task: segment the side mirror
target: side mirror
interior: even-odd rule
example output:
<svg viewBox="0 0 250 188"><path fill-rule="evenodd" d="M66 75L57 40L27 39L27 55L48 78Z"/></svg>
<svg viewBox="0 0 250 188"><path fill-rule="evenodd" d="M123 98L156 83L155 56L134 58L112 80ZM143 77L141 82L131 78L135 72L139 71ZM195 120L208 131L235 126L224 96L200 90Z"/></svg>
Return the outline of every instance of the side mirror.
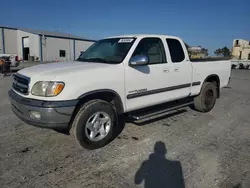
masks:
<svg viewBox="0 0 250 188"><path fill-rule="evenodd" d="M147 56L145 55L137 55L133 57L132 57L129 62L130 65L133 66L144 65L148 64L149 60Z"/></svg>

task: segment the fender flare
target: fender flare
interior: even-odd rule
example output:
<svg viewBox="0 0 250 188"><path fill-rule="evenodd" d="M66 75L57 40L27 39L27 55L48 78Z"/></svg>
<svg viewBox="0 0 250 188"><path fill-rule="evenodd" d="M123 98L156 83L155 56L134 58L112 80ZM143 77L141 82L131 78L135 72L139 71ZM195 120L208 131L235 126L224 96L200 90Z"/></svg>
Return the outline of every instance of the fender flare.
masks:
<svg viewBox="0 0 250 188"><path fill-rule="evenodd" d="M208 79L212 77L216 77L218 79L218 83L216 84L218 84L217 89L217 98L220 98L220 77L216 74L212 74L208 76L207 76L204 81L203 83L207 81Z"/></svg>
<svg viewBox="0 0 250 188"><path fill-rule="evenodd" d="M120 96L116 91L109 89L99 89L95 90L89 91L79 96L77 99L80 100L91 95L101 93L108 92L106 93L111 93L115 96L116 96L117 99L121 106L121 109L119 111L122 113L124 113L125 109L124 108L123 102Z"/></svg>

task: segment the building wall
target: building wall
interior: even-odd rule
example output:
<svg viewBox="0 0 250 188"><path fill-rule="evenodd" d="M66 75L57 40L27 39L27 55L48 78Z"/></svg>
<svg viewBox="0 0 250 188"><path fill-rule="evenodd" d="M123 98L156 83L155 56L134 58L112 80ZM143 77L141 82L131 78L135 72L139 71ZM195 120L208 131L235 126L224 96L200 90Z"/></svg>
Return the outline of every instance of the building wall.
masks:
<svg viewBox="0 0 250 188"><path fill-rule="evenodd" d="M246 60L248 59L248 55L250 52L250 42L246 40L241 39L235 39L233 42L232 55L237 59ZM235 42L238 40L238 44ZM241 53L241 58L240 56Z"/></svg>
<svg viewBox="0 0 250 188"><path fill-rule="evenodd" d="M2 28L0 28L0 54L3 54L3 46L2 43L3 45L2 36Z"/></svg>
<svg viewBox="0 0 250 188"><path fill-rule="evenodd" d="M89 46L93 44L93 42L87 41L78 40L70 39L66 39L54 37L41 37L37 34L27 32L13 28L3 28L4 32L5 53L13 54L17 54L21 58L23 58L23 38L28 36L29 40L29 56L33 56L39 60L42 60L43 55L43 61L70 61L75 59L79 56L81 51L85 51ZM0 53L3 53L2 29L0 26ZM66 53L66 57L60 57L59 51L64 49ZM42 45L42 50L40 49Z"/></svg>
<svg viewBox="0 0 250 188"><path fill-rule="evenodd" d="M241 47L233 47L232 50L232 56L236 58L239 58L240 54Z"/></svg>
<svg viewBox="0 0 250 188"><path fill-rule="evenodd" d="M79 56L81 52L81 51L85 51L95 42L85 41L75 40L75 58L77 59Z"/></svg>
<svg viewBox="0 0 250 188"><path fill-rule="evenodd" d="M43 61L57 61L55 60L62 61L73 61L74 59L74 42L75 44L75 60L79 56L81 51L86 51L86 50L89 46L93 44L93 42L76 40L75 39L75 43L73 39L66 39L49 37L45 37L42 41L43 50ZM60 57L60 50L65 50L66 54L66 57Z"/></svg>
<svg viewBox="0 0 250 188"><path fill-rule="evenodd" d="M238 40L238 45L242 47L247 46L249 45L249 41L241 39L235 39L234 38L233 45L234 46L236 46L236 41Z"/></svg>
<svg viewBox="0 0 250 188"><path fill-rule="evenodd" d="M71 39L63 39L59 38L45 37L43 40L42 44L43 48L43 61L56 61L56 59L59 61L68 61L73 60L74 56L73 51L73 40ZM65 50L66 52L66 57L60 57L59 51L61 50Z"/></svg>
<svg viewBox="0 0 250 188"><path fill-rule="evenodd" d="M17 30L14 29L0 28L0 53L11 54L17 54ZM3 44L3 35L4 37L4 47ZM5 48L5 53L4 51Z"/></svg>
<svg viewBox="0 0 250 188"><path fill-rule="evenodd" d="M18 53L17 44L17 30L11 29L6 29L5 27L4 32L4 37L5 49L5 53L8 54L16 54Z"/></svg>
<svg viewBox="0 0 250 188"><path fill-rule="evenodd" d="M248 49L244 49L242 52L242 58L240 59L245 60L250 60L249 57L250 52L250 48Z"/></svg>
<svg viewBox="0 0 250 188"><path fill-rule="evenodd" d="M39 35L34 34L18 30L17 33L17 52L19 57L23 57L23 49L22 38L25 37L29 37L29 44L30 56L34 56L39 58L40 61L40 39Z"/></svg>

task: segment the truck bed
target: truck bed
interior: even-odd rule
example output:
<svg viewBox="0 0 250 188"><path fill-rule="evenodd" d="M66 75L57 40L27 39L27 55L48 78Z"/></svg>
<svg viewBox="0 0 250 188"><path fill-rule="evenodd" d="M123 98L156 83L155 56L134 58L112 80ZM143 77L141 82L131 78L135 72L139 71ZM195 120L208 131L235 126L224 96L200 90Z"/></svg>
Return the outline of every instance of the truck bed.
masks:
<svg viewBox="0 0 250 188"><path fill-rule="evenodd" d="M193 71L193 79L194 81L205 80L208 75L216 75L219 77L220 81L220 87L225 87L228 83L230 77L231 71L231 61L229 60L224 60L218 59L215 61L200 61L200 60L195 63L192 63ZM193 88L196 89L198 88ZM199 63L200 62L202 63Z"/></svg>

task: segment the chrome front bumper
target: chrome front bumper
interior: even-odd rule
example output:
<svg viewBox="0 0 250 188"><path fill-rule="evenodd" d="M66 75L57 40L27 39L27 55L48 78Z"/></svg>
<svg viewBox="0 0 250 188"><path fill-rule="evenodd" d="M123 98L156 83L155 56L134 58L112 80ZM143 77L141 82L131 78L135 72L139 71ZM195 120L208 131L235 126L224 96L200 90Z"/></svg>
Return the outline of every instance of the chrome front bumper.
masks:
<svg viewBox="0 0 250 188"><path fill-rule="evenodd" d="M12 108L12 110L16 115L18 117L23 121L28 124L29 124L40 127L54 129L64 129L68 128L69 123L71 119L71 117L73 113L78 100L62 101L45 101L26 98L23 97L19 95L14 91L10 89L9 93L9 97L11 102ZM40 118L36 118L30 114L34 113L35 112L36 114L40 114Z"/></svg>

